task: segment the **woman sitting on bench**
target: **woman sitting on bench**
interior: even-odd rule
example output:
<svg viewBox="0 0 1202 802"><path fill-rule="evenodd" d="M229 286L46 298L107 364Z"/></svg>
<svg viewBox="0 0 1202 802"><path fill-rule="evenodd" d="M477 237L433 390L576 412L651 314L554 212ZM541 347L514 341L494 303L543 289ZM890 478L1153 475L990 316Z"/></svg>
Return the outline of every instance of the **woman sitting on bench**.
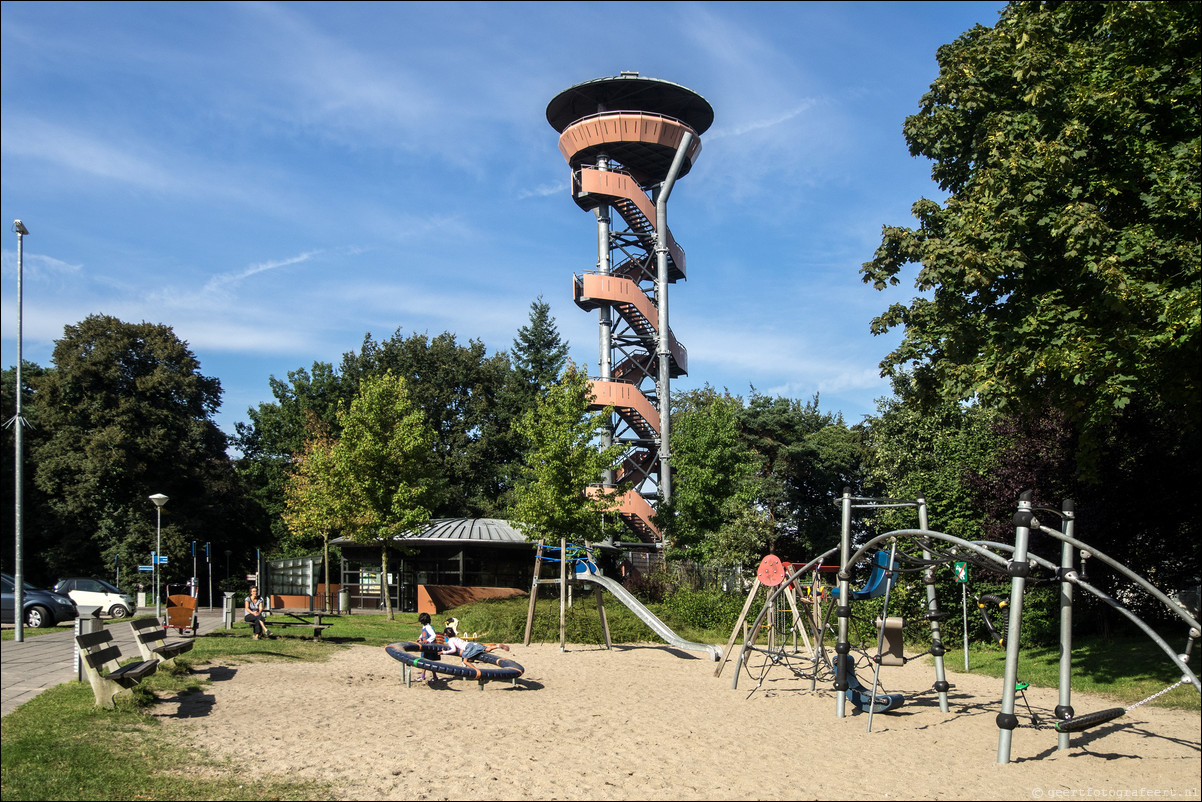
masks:
<svg viewBox="0 0 1202 802"><path fill-rule="evenodd" d="M260 598L257 586L252 586L245 601L244 608L245 612L244 621L250 623L254 632L253 639L258 640L263 635L270 637L272 633L266 629L264 616L266 609L265 600Z"/></svg>

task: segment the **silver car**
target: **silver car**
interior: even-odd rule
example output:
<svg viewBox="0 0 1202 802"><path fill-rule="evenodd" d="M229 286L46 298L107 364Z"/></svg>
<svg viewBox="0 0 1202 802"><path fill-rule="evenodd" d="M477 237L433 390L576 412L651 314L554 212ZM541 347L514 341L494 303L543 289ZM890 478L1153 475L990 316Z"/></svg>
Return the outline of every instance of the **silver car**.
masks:
<svg viewBox="0 0 1202 802"><path fill-rule="evenodd" d="M137 608L135 598L102 579L74 577L60 580L54 587L55 592L68 596L79 606L98 606L102 612L118 619L130 616Z"/></svg>

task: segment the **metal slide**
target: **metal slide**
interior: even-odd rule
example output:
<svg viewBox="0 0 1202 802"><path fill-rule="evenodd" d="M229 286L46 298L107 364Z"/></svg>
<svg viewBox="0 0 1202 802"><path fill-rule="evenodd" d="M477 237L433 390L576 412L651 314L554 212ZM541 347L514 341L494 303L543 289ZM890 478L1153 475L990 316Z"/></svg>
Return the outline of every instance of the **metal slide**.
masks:
<svg viewBox="0 0 1202 802"><path fill-rule="evenodd" d="M623 587L619 583L604 576L586 570L577 572L575 578L579 580L587 580L598 584L609 592L630 610L658 636L670 645L687 650L704 652L715 662L721 659L721 650L719 646L693 642L682 639Z"/></svg>

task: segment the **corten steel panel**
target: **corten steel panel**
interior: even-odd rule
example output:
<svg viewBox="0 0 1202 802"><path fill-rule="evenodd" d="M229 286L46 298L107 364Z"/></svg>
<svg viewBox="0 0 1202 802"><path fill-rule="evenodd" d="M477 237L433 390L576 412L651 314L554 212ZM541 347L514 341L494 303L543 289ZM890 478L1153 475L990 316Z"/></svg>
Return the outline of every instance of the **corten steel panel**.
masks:
<svg viewBox="0 0 1202 802"><path fill-rule="evenodd" d="M664 179L685 132L696 133L684 123L655 115L623 112L601 114L581 120L568 127L560 136L559 148L566 161L573 166L593 162L598 155L603 153L634 171L643 174L649 182L656 183ZM699 137L694 136L680 170L680 178L688 173L702 150Z"/></svg>
<svg viewBox="0 0 1202 802"><path fill-rule="evenodd" d="M620 516L637 522L635 530L641 530L653 540L660 540L660 532L651 521L651 516L655 516L655 507L651 506L637 491L627 491L623 493L612 488L600 487L586 487L583 492L593 498L603 494L612 494L617 495L618 504L615 510Z"/></svg>
<svg viewBox="0 0 1202 802"><path fill-rule="evenodd" d="M617 508L613 510L625 518L635 518L643 528L657 540L661 538L658 528L651 522L656 510L636 490L618 491L610 488L590 487L586 489L586 494L593 497L604 494L617 495Z"/></svg>
<svg viewBox="0 0 1202 802"><path fill-rule="evenodd" d="M640 435L647 436L659 435L660 427L659 413L637 387L623 382L612 382L592 380L593 401L592 406L599 408L612 405L615 411L625 419Z"/></svg>
<svg viewBox="0 0 1202 802"><path fill-rule="evenodd" d="M656 452L650 450L639 448L626 456L617 468L615 477L615 481L618 486L632 482L639 485L645 477L658 475L658 463Z"/></svg>
<svg viewBox="0 0 1202 802"><path fill-rule="evenodd" d="M632 177L620 172L584 168L579 171L579 186L578 193L586 193L586 197L576 196L577 203L587 210L598 204L589 202L589 195L602 196L608 200L616 198L628 200L635 204L640 212L654 230L656 218L655 206L645 192ZM676 242L669 227L666 236L670 262L669 282L686 279L686 259L684 251ZM637 226L637 222L622 215L633 229Z"/></svg>
<svg viewBox="0 0 1202 802"><path fill-rule="evenodd" d="M658 332L658 313L654 304L634 281L606 274L590 273L582 276L574 285L575 302L585 308L596 307L596 301L608 301L618 304L615 308L628 325L641 336L652 336ZM688 353L684 346L679 343L669 328L669 351L675 375L687 375Z"/></svg>

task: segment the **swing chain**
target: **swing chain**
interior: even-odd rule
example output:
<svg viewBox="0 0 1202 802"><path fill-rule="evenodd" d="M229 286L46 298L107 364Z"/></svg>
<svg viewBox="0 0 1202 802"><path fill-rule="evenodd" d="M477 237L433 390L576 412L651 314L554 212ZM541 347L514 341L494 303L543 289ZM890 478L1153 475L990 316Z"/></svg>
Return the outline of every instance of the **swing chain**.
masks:
<svg viewBox="0 0 1202 802"><path fill-rule="evenodd" d="M1135 703L1125 710L1129 712L1173 690L1187 681L1187 677L1183 677L1175 683L1150 696L1145 699Z"/></svg>

